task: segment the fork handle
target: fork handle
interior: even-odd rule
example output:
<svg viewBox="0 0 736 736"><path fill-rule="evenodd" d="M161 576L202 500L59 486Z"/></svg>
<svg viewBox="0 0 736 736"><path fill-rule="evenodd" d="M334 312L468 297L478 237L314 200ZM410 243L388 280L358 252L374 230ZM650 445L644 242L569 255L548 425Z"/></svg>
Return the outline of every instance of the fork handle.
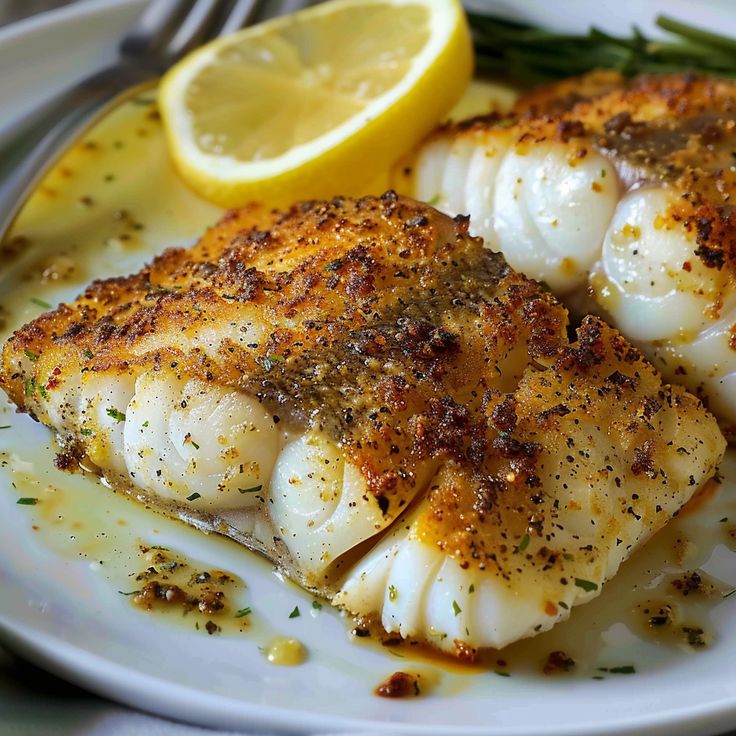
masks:
<svg viewBox="0 0 736 736"><path fill-rule="evenodd" d="M0 138L0 238L2 242L22 206L33 189L68 147L105 113L129 97L141 91L154 77L134 67L116 65L100 72L71 87L26 115Z"/></svg>

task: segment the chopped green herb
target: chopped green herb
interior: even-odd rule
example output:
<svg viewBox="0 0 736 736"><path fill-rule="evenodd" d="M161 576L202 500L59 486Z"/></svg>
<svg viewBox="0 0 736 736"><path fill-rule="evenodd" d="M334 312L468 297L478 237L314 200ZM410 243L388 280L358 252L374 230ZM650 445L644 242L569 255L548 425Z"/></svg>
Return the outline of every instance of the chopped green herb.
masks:
<svg viewBox="0 0 736 736"><path fill-rule="evenodd" d="M299 608L300 607L296 606L295 607L289 615L289 619L300 617L300 613Z"/></svg>
<svg viewBox="0 0 736 736"><path fill-rule="evenodd" d="M40 356L29 349L26 348L23 353L33 362L37 361L39 357Z"/></svg>
<svg viewBox="0 0 736 736"><path fill-rule="evenodd" d="M141 591L139 590L135 590L128 592L126 592L118 590L118 593L125 596L138 595Z"/></svg>
<svg viewBox="0 0 736 736"><path fill-rule="evenodd" d="M91 350L87 349L84 352L84 354L87 359L91 359L94 358L94 355Z"/></svg>
<svg viewBox="0 0 736 736"><path fill-rule="evenodd" d="M144 427L148 427L150 423L149 420L147 420L141 425Z"/></svg>
<svg viewBox="0 0 736 736"><path fill-rule="evenodd" d="M634 665L624 665L626 666L611 667L608 671L613 674L632 674L636 672Z"/></svg>
<svg viewBox="0 0 736 736"><path fill-rule="evenodd" d="M319 601L313 599L312 604L312 608L316 610L321 610L323 606L322 605Z"/></svg>
<svg viewBox="0 0 736 736"><path fill-rule="evenodd" d="M335 271L339 269L342 265L342 261L339 259L335 259L337 260L332 261L325 266L325 270L331 271Z"/></svg>
<svg viewBox="0 0 736 736"><path fill-rule="evenodd" d="M276 364L283 363L285 359L279 355L270 353L265 356L256 359L266 372L269 372Z"/></svg>
<svg viewBox="0 0 736 736"><path fill-rule="evenodd" d="M238 491L243 494L255 493L263 489L263 484L259 484L259 485L247 488L238 488Z"/></svg>
<svg viewBox="0 0 736 736"><path fill-rule="evenodd" d="M107 415L114 419L118 422L125 421L126 417L125 413L124 413L113 407L111 407L106 410Z"/></svg>
<svg viewBox="0 0 736 736"><path fill-rule="evenodd" d="M724 517L719 520L721 524L728 521L728 517Z"/></svg>
<svg viewBox="0 0 736 736"><path fill-rule="evenodd" d="M10 425L2 425L1 427L0 425L0 430L8 429L12 426Z"/></svg>
<svg viewBox="0 0 736 736"><path fill-rule="evenodd" d="M598 590L598 584L590 581L578 578L575 578L575 585L580 588L587 592Z"/></svg>
<svg viewBox="0 0 736 736"><path fill-rule="evenodd" d="M558 605L562 608L566 610L570 609L569 608L568 604L563 601L558 601Z"/></svg>
<svg viewBox="0 0 736 736"><path fill-rule="evenodd" d="M51 309L52 305L45 301L39 298L35 297L31 297L30 300L33 303L45 309Z"/></svg>
<svg viewBox="0 0 736 736"><path fill-rule="evenodd" d="M729 591L722 596L724 599L732 596L736 593L736 589L732 589L734 590Z"/></svg>
<svg viewBox="0 0 736 736"><path fill-rule="evenodd" d="M80 431L81 434L85 436L92 436L93 434L93 430L89 428L82 428Z"/></svg>
<svg viewBox="0 0 736 736"><path fill-rule="evenodd" d="M440 199L440 194L435 194L431 199L427 200L427 204L433 206L439 203Z"/></svg>
<svg viewBox="0 0 736 736"><path fill-rule="evenodd" d="M602 168L600 174L601 178L605 178L606 176L606 170Z"/></svg>
<svg viewBox="0 0 736 736"><path fill-rule="evenodd" d="M37 387L37 391L40 396L44 399L48 399L48 393L46 389L42 384L38 384Z"/></svg>
<svg viewBox="0 0 736 736"><path fill-rule="evenodd" d="M389 600L391 601L395 601L398 596L398 592L395 586L390 584L389 589Z"/></svg>
<svg viewBox="0 0 736 736"><path fill-rule="evenodd" d="M36 505L39 501L39 499L34 497L20 497L16 502L17 504L24 505Z"/></svg>
<svg viewBox="0 0 736 736"><path fill-rule="evenodd" d="M417 679L413 681L414 691L415 697L420 695L420 690Z"/></svg>
<svg viewBox="0 0 736 736"><path fill-rule="evenodd" d="M197 493L199 492L195 492L186 498L186 500L191 501L197 500L197 499L201 498L201 494Z"/></svg>
<svg viewBox="0 0 736 736"><path fill-rule="evenodd" d="M191 443L193 447L197 450L201 449L200 448L199 444L197 444L194 440L190 440Z"/></svg>
<svg viewBox="0 0 736 736"><path fill-rule="evenodd" d="M237 611L234 617L237 618L244 617L249 615L252 613L252 609L249 607L245 607L247 608L240 609Z"/></svg>
<svg viewBox="0 0 736 736"><path fill-rule="evenodd" d="M510 677L510 673L506 671L496 670L494 670L494 674L495 674L502 677Z"/></svg>
<svg viewBox="0 0 736 736"><path fill-rule="evenodd" d="M594 680L603 680L606 678L600 675L596 675L591 678Z"/></svg>
<svg viewBox="0 0 736 736"><path fill-rule="evenodd" d="M474 584L471 584L469 587L469 594L473 594L475 592L475 588Z"/></svg>
<svg viewBox="0 0 736 736"><path fill-rule="evenodd" d="M518 546L519 551L522 552L526 550L529 544L530 540L529 534L525 534L522 538Z"/></svg>
<svg viewBox="0 0 736 736"><path fill-rule="evenodd" d="M454 614L456 617L462 610L458 604L454 599L452 603Z"/></svg>

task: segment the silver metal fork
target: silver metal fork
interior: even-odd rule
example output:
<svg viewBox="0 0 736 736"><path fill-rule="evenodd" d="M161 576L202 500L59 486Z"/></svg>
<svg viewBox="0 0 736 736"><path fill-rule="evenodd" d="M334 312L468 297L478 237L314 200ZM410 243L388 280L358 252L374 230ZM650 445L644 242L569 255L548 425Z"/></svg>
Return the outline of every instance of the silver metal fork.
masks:
<svg viewBox="0 0 736 736"><path fill-rule="evenodd" d="M152 83L170 66L195 47L213 38L236 30L258 20L265 6L271 5L270 14L274 14L273 5L266 0L153 0L144 11L135 27L120 41L118 61L112 66L97 72L68 89L22 118L0 141L0 243L4 239L17 214L36 185L73 141L110 109Z"/></svg>

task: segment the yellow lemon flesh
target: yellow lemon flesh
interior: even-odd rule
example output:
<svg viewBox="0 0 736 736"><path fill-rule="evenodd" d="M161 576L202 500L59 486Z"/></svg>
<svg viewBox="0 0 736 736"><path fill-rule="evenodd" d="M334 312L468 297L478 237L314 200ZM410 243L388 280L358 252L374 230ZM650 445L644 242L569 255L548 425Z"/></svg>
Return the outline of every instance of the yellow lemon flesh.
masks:
<svg viewBox="0 0 736 736"><path fill-rule="evenodd" d="M298 199L367 193L384 181L393 162L425 136L461 97L472 75L472 42L459 0L334 0L282 18L278 18L212 42L179 62L164 78L158 95L171 155L182 177L197 193L222 206L235 206L254 199L282 205Z"/></svg>

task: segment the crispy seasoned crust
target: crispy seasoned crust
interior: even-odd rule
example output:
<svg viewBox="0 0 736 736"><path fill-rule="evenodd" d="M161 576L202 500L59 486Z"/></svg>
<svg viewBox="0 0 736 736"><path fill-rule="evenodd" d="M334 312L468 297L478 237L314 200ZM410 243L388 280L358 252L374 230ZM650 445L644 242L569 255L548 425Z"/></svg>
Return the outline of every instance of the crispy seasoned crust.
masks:
<svg viewBox="0 0 736 736"><path fill-rule="evenodd" d="M48 415L49 396L84 372L140 374L151 368L174 367L179 374L242 390L296 426L322 428L361 472L384 513L395 515L417 495L415 468L428 458L443 468L432 485L422 535L464 564L495 570L505 579L521 570L509 554L528 528L548 536L553 550L556 486L540 482L542 464L587 450L577 445L581 420L610 441L628 465L619 472L642 479L652 495L622 492L624 520L629 506L655 530L667 520L655 500L668 478L660 472L663 459L676 450L662 441L656 418L665 407L683 425L689 451L698 447L698 432L717 433L713 420L694 397L666 385L639 353L602 321L590 317L570 344L565 310L544 288L509 269L502 256L484 249L481 240L468 236L466 218L450 219L428 206L388 192L379 198L301 203L284 212L268 212L254 204L229 214L191 249L169 249L136 275L93 282L74 303L60 306L18 330L4 347L0 383L19 408L54 426L67 444L83 457L87 441L70 406L55 423ZM698 473L710 474L720 454L704 450ZM242 327L257 323L263 337L257 341Z"/></svg>
<svg viewBox="0 0 736 736"><path fill-rule="evenodd" d="M60 386L67 371L142 371L155 366L176 364L177 371L219 384L236 386L256 396L279 414L303 425L317 422L348 449L376 495L391 497L403 483L411 483L411 470L402 464L414 452L427 454L434 450L406 430L419 413L437 422L445 415L435 397L454 396L464 401L473 394L477 405L485 388L484 371L496 372L504 356L518 347L536 357L553 353L564 338L565 311L535 284L509 271L501 256L488 253L477 240L467 237L467 223L460 217L454 222L429 208L388 193L379 199L303 203L284 213L267 212L253 206L229 214L191 250L168 249L139 274L93 282L77 301L41 316L15 333L4 350L4 368L0 382L16 404L44 420L43 396L27 389L29 378L46 393ZM255 344L240 336L240 325L254 318L267 325L266 339ZM219 344L203 344L198 337L212 325L232 327ZM41 356L27 370L19 369L19 358L28 353ZM468 375L477 376L476 382L467 386Z"/></svg>
<svg viewBox="0 0 736 736"><path fill-rule="evenodd" d="M733 214L732 196L736 190L736 169L733 164L736 147L736 86L732 81L688 74L643 76L627 80L614 72L600 71L542 87L521 98L507 117L486 116L441 127L435 135L479 136L490 128L503 128L520 153L548 140L570 144L570 162L584 159L593 147L609 157L625 186L663 183L679 194L661 226L683 227L695 235L697 247L694 253L708 268L723 270L732 277L736 274L736 218Z"/></svg>
<svg viewBox="0 0 736 736"><path fill-rule="evenodd" d="M584 102L616 90L623 89L629 85L630 81L614 70L606 69L598 69L583 75L569 78L537 86L519 98L513 106L514 113L526 115L532 117L563 112L570 109L580 102Z"/></svg>
<svg viewBox="0 0 736 736"><path fill-rule="evenodd" d="M453 415L453 420L475 425L468 429L470 465L460 460L438 475L428 497L429 505L420 523L422 537L450 553L463 565L491 569L507 580L556 568L564 575L571 531L563 525L571 507L562 488L550 493L550 477L571 472L588 491L576 498L589 497L591 522L600 523L600 510L616 495L618 511L609 517L595 537L600 548L626 537L631 518L644 519L652 532L670 520L661 500L674 492L670 458L703 445L697 434L707 438L716 430L712 417L705 417L700 427L696 418L702 411L699 401L679 387L663 385L658 374L630 344L601 320L588 316L577 331L577 342L560 346L554 355L541 360L539 370L526 372L513 395L486 395L479 416ZM536 541L536 554L519 555L519 546L530 533ZM710 474L715 455L702 467L693 457L692 472ZM663 425L680 438L678 446L664 439ZM604 453L609 443L623 463ZM600 456L599 464L591 475L591 457ZM592 561L601 549L588 549Z"/></svg>

